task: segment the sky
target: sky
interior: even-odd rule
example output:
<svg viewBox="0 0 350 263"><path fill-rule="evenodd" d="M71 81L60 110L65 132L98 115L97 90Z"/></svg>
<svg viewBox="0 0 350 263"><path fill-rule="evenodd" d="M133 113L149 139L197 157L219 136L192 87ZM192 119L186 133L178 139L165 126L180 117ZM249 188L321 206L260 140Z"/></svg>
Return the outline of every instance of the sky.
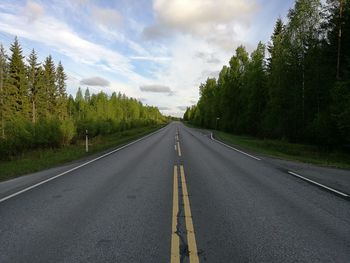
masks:
<svg viewBox="0 0 350 263"><path fill-rule="evenodd" d="M249 53L253 51L259 42L267 43L272 33L275 22L278 17L285 19L289 9L293 7L294 0L80 0L0 0L0 41L7 50L17 35L26 57L34 47L41 62L47 57L50 53L57 64L61 60L67 75L67 92L74 96L80 86L84 91L87 86L92 94L101 91L108 93L120 92L139 100L144 104L157 106L164 115L182 116L187 106L195 105L199 98L199 85L205 82L208 77L217 77L223 65L226 65L239 45L244 45Z"/></svg>

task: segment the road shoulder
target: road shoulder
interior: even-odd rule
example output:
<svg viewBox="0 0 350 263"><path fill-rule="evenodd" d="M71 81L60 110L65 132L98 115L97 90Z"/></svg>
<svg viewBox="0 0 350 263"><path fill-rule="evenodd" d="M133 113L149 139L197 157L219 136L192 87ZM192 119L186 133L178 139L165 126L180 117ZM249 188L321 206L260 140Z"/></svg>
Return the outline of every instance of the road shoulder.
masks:
<svg viewBox="0 0 350 263"><path fill-rule="evenodd" d="M284 172L286 175L291 176L289 172L293 172L298 174L308 179L312 180L316 182L347 194L350 194L350 170L320 166L313 164L305 163L297 161L283 160L283 159L270 156L263 154L257 153L253 151L237 145L233 145L224 141L214 138L229 146L233 146L240 151L250 154L259 158L263 162L267 165L273 166L274 168ZM198 134L198 135L206 137L210 140L212 140L211 136L212 132L209 130L194 128L186 126L186 128L191 130ZM302 180L297 178L296 178L296 180Z"/></svg>

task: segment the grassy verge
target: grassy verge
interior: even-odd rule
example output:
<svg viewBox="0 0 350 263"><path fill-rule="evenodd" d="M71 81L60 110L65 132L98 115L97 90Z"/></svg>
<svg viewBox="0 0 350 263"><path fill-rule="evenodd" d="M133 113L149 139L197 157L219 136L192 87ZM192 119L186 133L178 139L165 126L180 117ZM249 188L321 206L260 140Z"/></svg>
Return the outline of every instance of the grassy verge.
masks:
<svg viewBox="0 0 350 263"><path fill-rule="evenodd" d="M106 136L98 136L89 141L89 153L85 153L85 146L84 141L80 141L76 144L57 149L44 149L29 151L17 157L10 161L0 161L0 181L16 177L25 174L34 172L53 167L85 157L109 149L113 148L139 138L160 128L162 125L157 125L153 126L136 128Z"/></svg>
<svg viewBox="0 0 350 263"><path fill-rule="evenodd" d="M216 131L214 133L216 138L229 144L239 146L258 153L288 160L293 160L325 166L350 169L350 155L342 152L333 152L329 153L321 151L316 147L314 146L298 144L294 144L278 140L261 139L245 136L238 136L227 133Z"/></svg>

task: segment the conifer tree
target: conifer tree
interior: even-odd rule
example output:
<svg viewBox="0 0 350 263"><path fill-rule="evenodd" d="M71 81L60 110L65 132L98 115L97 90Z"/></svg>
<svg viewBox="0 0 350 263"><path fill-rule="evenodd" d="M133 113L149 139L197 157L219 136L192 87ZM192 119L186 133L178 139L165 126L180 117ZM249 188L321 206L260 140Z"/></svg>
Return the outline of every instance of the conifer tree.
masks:
<svg viewBox="0 0 350 263"><path fill-rule="evenodd" d="M55 65L51 56L50 54L45 60L44 65L44 71L43 78L44 76L45 94L46 107L45 108L46 116L54 115L56 114L56 110L58 93L56 83L56 72Z"/></svg>
<svg viewBox="0 0 350 263"><path fill-rule="evenodd" d="M87 102L89 102L91 98L90 95L89 89L87 87L85 91L84 100Z"/></svg>
<svg viewBox="0 0 350 263"><path fill-rule="evenodd" d="M10 99L9 104L13 114L29 119L30 115L29 98L27 82L26 71L25 65L23 60L22 49L16 37L13 43L10 48L10 50L12 53L9 60L9 75L8 88L7 99Z"/></svg>
<svg viewBox="0 0 350 263"><path fill-rule="evenodd" d="M56 82L57 102L57 112L60 119L65 119L67 116L67 100L66 87L66 83L67 77L64 71L64 69L61 62L59 62L56 71Z"/></svg>
<svg viewBox="0 0 350 263"><path fill-rule="evenodd" d="M38 113L38 108L39 100L42 100L41 96L42 94L41 71L42 73L40 64L37 60L37 55L34 49L33 49L29 56L28 61L28 78L29 94L31 105L31 112L32 122L36 124Z"/></svg>
<svg viewBox="0 0 350 263"><path fill-rule="evenodd" d="M275 137L280 136L282 137L286 135L285 132L286 127L285 122L286 111L288 110L288 93L285 85L286 77L286 60L285 60L287 48L286 47L286 40L285 27L281 18L278 18L275 24L274 30L267 48L270 55L268 59L267 67L268 81L267 79L268 94L267 107L264 120L264 133L269 136Z"/></svg>
<svg viewBox="0 0 350 263"><path fill-rule="evenodd" d="M7 57L5 51L5 50L2 44L0 44L0 122L1 136L4 140L5 136L5 127L6 109L8 105L6 103L6 90L5 92L6 87L5 87L7 80L8 70Z"/></svg>
<svg viewBox="0 0 350 263"><path fill-rule="evenodd" d="M83 97L81 88L79 87L75 97L76 110L78 113L78 119L83 119L84 117L84 99Z"/></svg>

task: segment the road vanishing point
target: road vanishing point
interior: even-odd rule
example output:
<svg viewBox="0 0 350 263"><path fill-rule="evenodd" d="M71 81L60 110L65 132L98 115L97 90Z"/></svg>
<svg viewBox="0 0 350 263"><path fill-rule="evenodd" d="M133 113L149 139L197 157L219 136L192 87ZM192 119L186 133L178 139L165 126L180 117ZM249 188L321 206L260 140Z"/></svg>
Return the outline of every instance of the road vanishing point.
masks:
<svg viewBox="0 0 350 263"><path fill-rule="evenodd" d="M342 184L342 177L349 181L349 171L324 168L270 158L225 145L211 136L210 132L187 127L179 122L172 122L161 130L110 152L84 160L0 183L0 262L128 262L169 262L173 263L188 262L350 262L350 185ZM335 182L326 178L334 178Z"/></svg>

